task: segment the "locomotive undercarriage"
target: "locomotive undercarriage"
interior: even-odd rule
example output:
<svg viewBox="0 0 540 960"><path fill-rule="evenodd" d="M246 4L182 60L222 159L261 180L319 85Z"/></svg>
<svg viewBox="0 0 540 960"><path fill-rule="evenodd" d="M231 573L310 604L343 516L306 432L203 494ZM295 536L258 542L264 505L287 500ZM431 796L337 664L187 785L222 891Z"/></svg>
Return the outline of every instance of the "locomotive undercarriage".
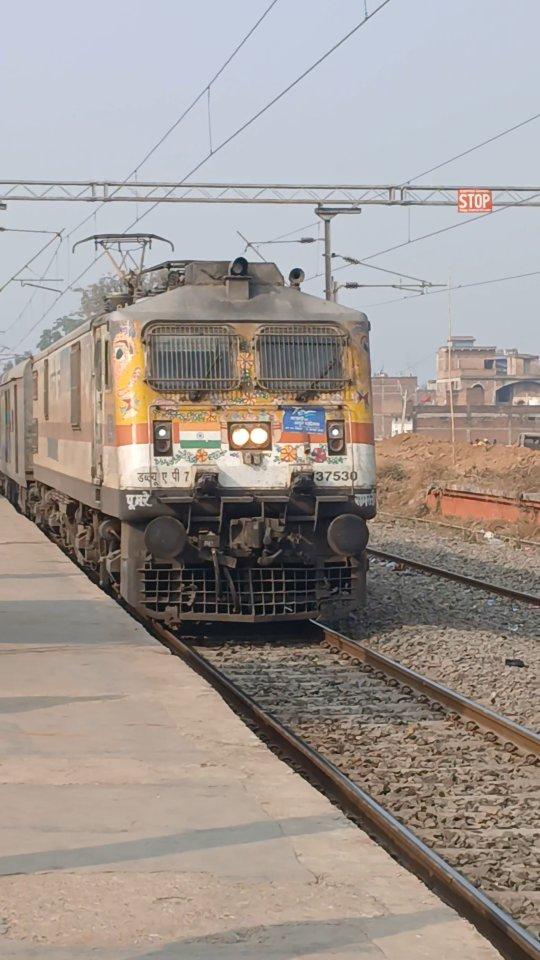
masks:
<svg viewBox="0 0 540 960"><path fill-rule="evenodd" d="M143 614L175 626L183 621L260 621L316 618L319 614L341 617L364 602L366 571L365 540L354 556L338 556L328 541L333 521L345 522L350 532L351 522L366 525L354 510L354 503L348 497L311 498L277 498L230 497L227 503L205 500L178 505L152 520L129 523L112 518L41 483L33 482L23 489L4 478L4 494L84 566L94 572L102 586L110 587ZM181 530L181 550L174 539ZM170 529L174 535L172 549L170 543Z"/></svg>
<svg viewBox="0 0 540 960"><path fill-rule="evenodd" d="M136 584L140 594L139 602L151 616L173 623L185 620L217 620L250 621L317 617L322 610L328 615L338 609L340 616L364 602L365 590L367 527L351 496L315 496L313 491L291 495L268 492L255 494L242 490L218 495L184 499L182 503L167 504L167 513L161 513L142 528L123 523L122 542L126 536L131 544L122 563L122 582ZM156 490L155 499L159 504L160 494ZM132 569L137 556L137 570Z"/></svg>
<svg viewBox="0 0 540 960"><path fill-rule="evenodd" d="M61 546L72 554L78 563L91 570L98 575L101 586L111 586L119 593L121 523L115 519L106 517L99 512L41 483L32 482L25 488L16 485L4 477L0 490L8 499L39 526Z"/></svg>

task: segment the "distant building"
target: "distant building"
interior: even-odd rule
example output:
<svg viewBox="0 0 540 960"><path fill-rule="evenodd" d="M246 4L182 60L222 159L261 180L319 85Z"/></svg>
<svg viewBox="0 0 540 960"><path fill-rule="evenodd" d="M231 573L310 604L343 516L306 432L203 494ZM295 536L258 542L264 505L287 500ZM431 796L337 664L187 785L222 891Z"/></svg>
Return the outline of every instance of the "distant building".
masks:
<svg viewBox="0 0 540 960"><path fill-rule="evenodd" d="M451 337L450 346L440 347L437 354L436 403L443 406L449 402L449 379L452 384L453 401L455 405L493 405L501 403L510 403L516 405L540 405L540 364L538 355L521 353L516 349L500 350L493 346L477 346L474 336ZM449 371L449 356L451 367Z"/></svg>
<svg viewBox="0 0 540 960"><path fill-rule="evenodd" d="M384 374L373 375L372 382L373 412L375 439L379 440L405 432L411 432L413 428L413 408L417 401L417 377L413 376L395 377Z"/></svg>
<svg viewBox="0 0 540 960"><path fill-rule="evenodd" d="M517 443L521 434L540 434L540 406L505 404L501 403L494 405L475 406L454 405L453 412L449 405L415 405L413 419L413 432L437 440L450 440L452 436L452 418L454 423L454 434L456 441L470 442L487 439L504 445Z"/></svg>
<svg viewBox="0 0 540 960"><path fill-rule="evenodd" d="M435 381L427 384L434 390L435 404L431 406L417 402L413 414L413 428L415 432L437 439L451 439L453 414L455 439L469 441L487 438L505 444L516 443L521 432L540 432L540 364L538 355L521 353L516 349L500 350L493 346L477 346L474 336L451 337L450 346L441 347L437 353L437 376Z"/></svg>

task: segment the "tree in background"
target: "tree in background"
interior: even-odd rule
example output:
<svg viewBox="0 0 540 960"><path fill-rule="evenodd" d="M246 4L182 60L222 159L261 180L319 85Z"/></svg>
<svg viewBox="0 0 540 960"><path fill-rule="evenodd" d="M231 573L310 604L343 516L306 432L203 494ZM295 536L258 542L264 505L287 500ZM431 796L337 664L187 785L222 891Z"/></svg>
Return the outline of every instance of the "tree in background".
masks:
<svg viewBox="0 0 540 960"><path fill-rule="evenodd" d="M82 288L75 288L75 292L79 292L81 296L80 307L71 315L65 315L56 319L51 326L43 330L36 345L38 351L44 350L74 330L84 322L104 312L106 300L110 294L122 291L124 286L119 278L110 276L104 276L94 283ZM0 373L4 373L23 360L32 355L31 350L23 353L17 353L14 358L3 362L0 353Z"/></svg>
<svg viewBox="0 0 540 960"><path fill-rule="evenodd" d="M84 322L104 312L106 299L110 294L120 292L125 288L121 281L118 277L104 276L96 282L81 288L75 288L75 292L79 292L81 296L80 307L71 315L65 315L56 319L51 326L43 330L36 345L38 351L44 350L74 330ZM29 350L23 353L16 354L14 358L3 362L0 353L0 374L4 373L23 360L33 354Z"/></svg>
<svg viewBox="0 0 540 960"><path fill-rule="evenodd" d="M122 289L122 284L119 278L109 276L105 276L96 282L82 288L75 288L75 292L81 292L81 300L79 309L70 316L63 316L54 321L52 326L43 330L37 344L37 350L43 350L71 332L87 320L102 313L105 308L105 303L107 296Z"/></svg>
<svg viewBox="0 0 540 960"><path fill-rule="evenodd" d="M4 362L0 372L2 374L6 372L16 365L21 362L25 359L31 356L31 351L26 351L25 353L17 354L12 358ZM1 361L1 355L0 358Z"/></svg>
<svg viewBox="0 0 540 960"><path fill-rule="evenodd" d="M106 299L110 294L121 292L125 287L119 277L108 276L104 276L97 281L83 288L76 288L76 291L81 293L81 304L78 313L82 318L80 322L100 314L104 312Z"/></svg>
<svg viewBox="0 0 540 960"><path fill-rule="evenodd" d="M37 343L37 351L44 350L82 324L86 318L82 316L80 310L73 316L64 316L55 320L51 327L44 329Z"/></svg>

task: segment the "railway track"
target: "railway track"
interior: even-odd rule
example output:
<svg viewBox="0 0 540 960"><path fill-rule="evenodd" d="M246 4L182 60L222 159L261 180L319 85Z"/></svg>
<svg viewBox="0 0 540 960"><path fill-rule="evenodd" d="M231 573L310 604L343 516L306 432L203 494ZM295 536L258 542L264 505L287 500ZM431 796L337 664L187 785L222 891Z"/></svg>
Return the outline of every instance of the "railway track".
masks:
<svg viewBox="0 0 540 960"><path fill-rule="evenodd" d="M424 573L454 581L469 587L482 590L535 606L540 606L540 596L528 593L498 584L495 584L452 571L445 568L433 565L408 557L387 552L376 548L368 547L368 555L376 559L395 563L400 566L417 570Z"/></svg>
<svg viewBox="0 0 540 960"><path fill-rule="evenodd" d="M272 642L189 642L158 626L157 633L162 642L191 665L272 742L436 890L473 921L511 960L540 959L540 949L536 934L538 922L533 891L535 865L532 859L533 813L540 740L536 734L449 689L320 624L313 624L313 636L298 642L274 638Z"/></svg>
<svg viewBox="0 0 540 960"><path fill-rule="evenodd" d="M377 518L383 521L392 523L401 522L412 524L423 525L433 528L439 528L446 531L457 531L464 535L465 540L475 540L484 538L485 531L455 523L433 518L410 516L405 514L393 513L377 510ZM501 533L499 530L496 538L520 547L525 546L532 546L540 549L540 540L535 540L522 538Z"/></svg>
<svg viewBox="0 0 540 960"><path fill-rule="evenodd" d="M540 759L540 736L526 728L320 623L312 622L312 636L297 643L273 637L270 644L223 638L218 646L181 638L154 622L144 621L147 628L218 690L220 694L284 754L447 901L467 917L511 960L540 960L537 865L532 856L538 779L532 780ZM450 751L440 754L442 734L446 732ZM491 823L484 839L486 817Z"/></svg>

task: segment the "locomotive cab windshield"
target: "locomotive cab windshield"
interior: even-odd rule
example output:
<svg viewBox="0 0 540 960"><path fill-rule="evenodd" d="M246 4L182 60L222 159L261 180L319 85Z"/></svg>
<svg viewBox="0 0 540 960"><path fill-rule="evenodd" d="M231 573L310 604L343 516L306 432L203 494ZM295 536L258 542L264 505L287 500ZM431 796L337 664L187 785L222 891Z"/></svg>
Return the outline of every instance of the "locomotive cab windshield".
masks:
<svg viewBox="0 0 540 960"><path fill-rule="evenodd" d="M240 384L238 366L238 337L234 331L221 326L205 325L194 325L183 327L167 324L159 324L151 327L147 335L147 381L158 391L186 392L216 390L229 390Z"/></svg>
<svg viewBox="0 0 540 960"><path fill-rule="evenodd" d="M265 327L257 334L255 342L256 356L256 375L258 384L273 392L295 393L298 397L341 391L346 384L345 365L345 354L346 334L335 327L323 324L306 327L295 324L281 327L276 325Z"/></svg>

